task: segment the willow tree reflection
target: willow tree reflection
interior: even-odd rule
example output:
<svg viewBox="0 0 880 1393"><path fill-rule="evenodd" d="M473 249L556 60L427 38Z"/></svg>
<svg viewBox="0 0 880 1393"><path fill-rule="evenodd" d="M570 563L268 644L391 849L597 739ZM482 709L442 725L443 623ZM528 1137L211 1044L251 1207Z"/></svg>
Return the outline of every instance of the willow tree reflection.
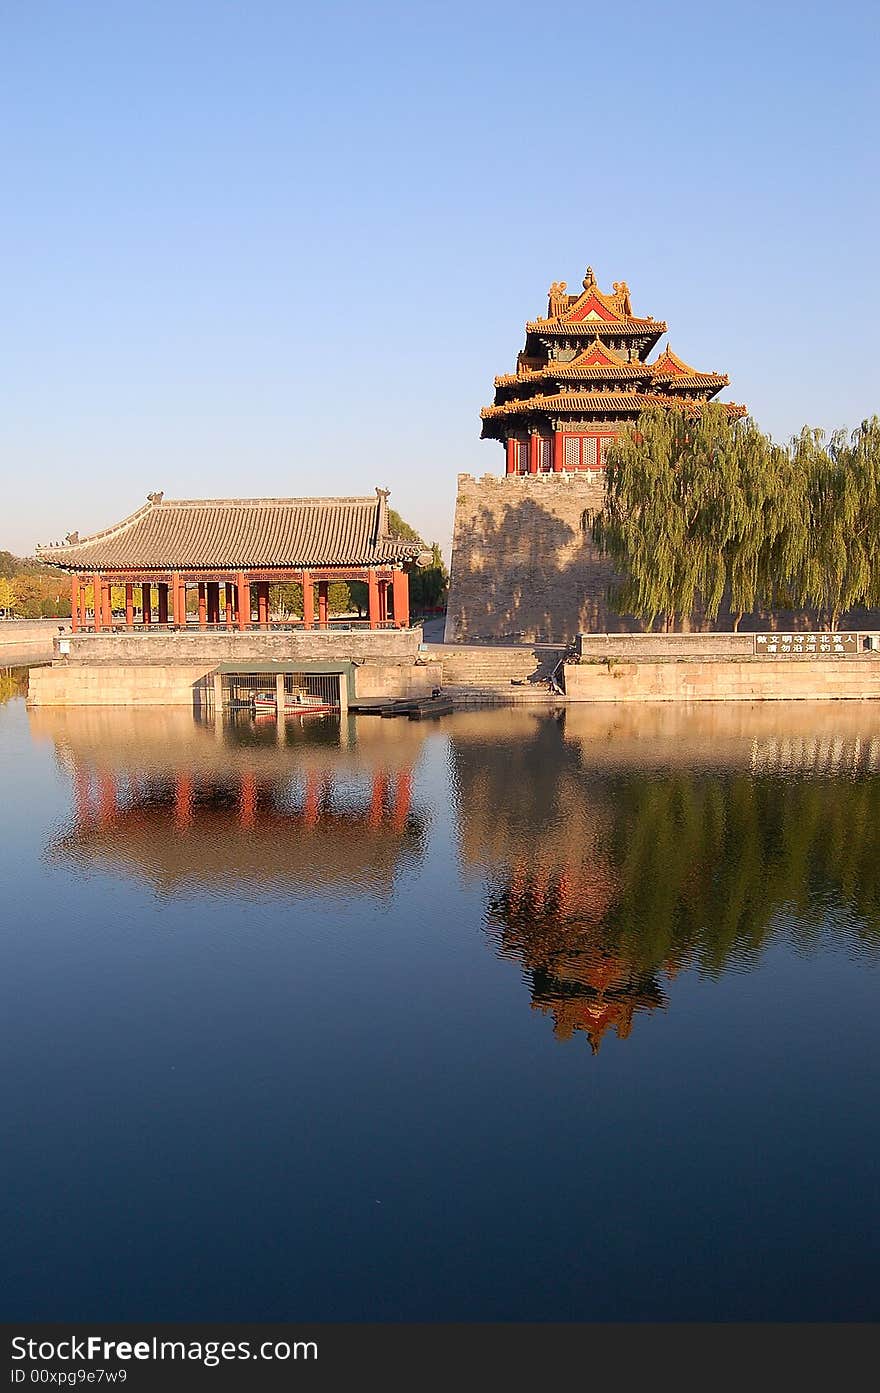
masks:
<svg viewBox="0 0 880 1393"><path fill-rule="evenodd" d="M684 711L679 708L624 717L595 709L554 719L511 713L501 740L464 718L452 728L452 763L459 794L461 858L487 876L486 927L501 955L518 961L529 976L534 1008L551 1013L561 1037L582 1029L595 1049L608 1029L628 1035L635 1012L666 1005L665 984L686 966L712 975L756 957L775 934L806 947L819 933L834 934L874 952L880 944L880 721L868 707L855 715L816 705L807 710ZM792 742L791 722L808 722L809 739ZM639 722L651 717L651 739Z"/></svg>

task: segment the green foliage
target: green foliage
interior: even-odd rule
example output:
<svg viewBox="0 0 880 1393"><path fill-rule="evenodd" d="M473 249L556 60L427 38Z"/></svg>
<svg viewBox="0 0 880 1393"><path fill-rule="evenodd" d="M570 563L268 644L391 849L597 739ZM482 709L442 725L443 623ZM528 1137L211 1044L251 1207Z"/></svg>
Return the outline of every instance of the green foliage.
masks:
<svg viewBox="0 0 880 1393"><path fill-rule="evenodd" d="M617 609L653 624L661 616L669 626L697 611L714 621L726 597L737 624L744 613L790 605L796 608L816 607L834 628L843 609L880 601L880 568L872 542L880 526L880 420L865 422L849 439L838 433L827 447L821 432L805 428L785 449L775 444L750 421L731 422L722 406L710 405L697 415L655 410L646 414L609 449L604 509L593 522L593 537L614 562L622 579L614 599Z"/></svg>
<svg viewBox="0 0 880 1393"><path fill-rule="evenodd" d="M416 542L422 542L422 538L409 524L405 522L396 510L389 508L387 512L389 530L392 535L400 538L405 541Z"/></svg>
<svg viewBox="0 0 880 1393"><path fill-rule="evenodd" d="M303 610L303 595L302 586L298 583L270 585L269 591L270 603L270 612L279 616L283 620L293 616L301 619Z"/></svg>
<svg viewBox="0 0 880 1393"><path fill-rule="evenodd" d="M328 588L328 606L330 614L341 615L348 614L352 607L350 588L347 582L332 582Z"/></svg>
<svg viewBox="0 0 880 1393"><path fill-rule="evenodd" d="M364 618L368 613L368 587L365 582L355 581L349 582L350 602L351 608L356 610L360 618Z"/></svg>
<svg viewBox="0 0 880 1393"><path fill-rule="evenodd" d="M448 573L443 562L439 544L435 542L431 546L432 560L430 567L414 569L410 575L410 603L412 609L417 610L435 608L445 603L448 589Z"/></svg>

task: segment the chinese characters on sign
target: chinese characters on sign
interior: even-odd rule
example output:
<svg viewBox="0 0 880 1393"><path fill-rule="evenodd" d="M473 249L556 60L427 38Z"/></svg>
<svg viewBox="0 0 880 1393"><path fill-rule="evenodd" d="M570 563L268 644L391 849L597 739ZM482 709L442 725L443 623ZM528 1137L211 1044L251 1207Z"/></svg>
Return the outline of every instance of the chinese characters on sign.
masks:
<svg viewBox="0 0 880 1393"><path fill-rule="evenodd" d="M755 652L756 656L781 657L833 657L859 653L859 633L802 632L798 633L771 633L755 635Z"/></svg>

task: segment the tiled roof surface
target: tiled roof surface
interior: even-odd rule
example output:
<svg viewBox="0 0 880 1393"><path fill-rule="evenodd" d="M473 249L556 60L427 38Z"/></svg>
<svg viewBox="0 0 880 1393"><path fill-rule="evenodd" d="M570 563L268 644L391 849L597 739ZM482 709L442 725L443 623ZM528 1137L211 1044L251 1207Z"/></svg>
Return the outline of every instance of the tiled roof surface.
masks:
<svg viewBox="0 0 880 1393"><path fill-rule="evenodd" d="M497 406L486 407L481 410L481 418L485 420L534 412L551 413L561 411L625 411L637 413L655 406L699 407L702 403L689 399L654 393L643 393L635 391L606 392L594 392L558 394L511 401ZM720 403L732 414L745 414L745 408L732 403Z"/></svg>
<svg viewBox="0 0 880 1393"><path fill-rule="evenodd" d="M539 370L520 376L513 374L495 377L495 386L527 385L532 382L561 379L566 380L604 380L612 378L649 380L652 376L650 367L644 363L627 363L622 362L613 364L596 364L578 365L574 363L551 363Z"/></svg>
<svg viewBox="0 0 880 1393"><path fill-rule="evenodd" d="M42 561L63 566L175 569L216 567L226 570L267 567L367 565L410 559L423 549L420 545L403 542L388 535L386 498L383 491L370 498L331 498L166 500L157 497L115 526L80 540L71 538L62 546L40 547L36 552Z"/></svg>
<svg viewBox="0 0 880 1393"><path fill-rule="evenodd" d="M526 325L526 331L543 337L566 337L575 338L583 335L616 337L637 335L641 337L651 334L659 336L667 330L667 324L662 321L630 318L624 321L606 321L590 319L572 321L560 319L529 321Z"/></svg>

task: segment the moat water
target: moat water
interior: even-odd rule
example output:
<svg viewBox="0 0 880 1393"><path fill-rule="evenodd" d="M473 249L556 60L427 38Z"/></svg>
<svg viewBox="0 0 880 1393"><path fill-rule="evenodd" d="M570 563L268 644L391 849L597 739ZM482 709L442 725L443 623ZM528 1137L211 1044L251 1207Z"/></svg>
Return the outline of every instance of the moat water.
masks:
<svg viewBox="0 0 880 1393"><path fill-rule="evenodd" d="M427 724L371 718L199 722L185 710L25 710L22 672L0 680L2 1048L0 1235L5 1319L625 1320L878 1319L880 1308L876 1231L880 1212L880 708L871 704L594 708L461 714Z"/></svg>

